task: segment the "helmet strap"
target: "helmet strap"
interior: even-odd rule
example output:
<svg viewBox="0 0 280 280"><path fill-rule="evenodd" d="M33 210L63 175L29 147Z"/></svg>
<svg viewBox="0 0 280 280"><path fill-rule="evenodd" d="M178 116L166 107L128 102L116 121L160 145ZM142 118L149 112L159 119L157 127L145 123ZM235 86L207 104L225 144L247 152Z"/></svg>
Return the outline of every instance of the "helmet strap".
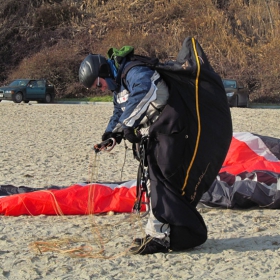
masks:
<svg viewBox="0 0 280 280"><path fill-rule="evenodd" d="M97 80L98 78L96 86L97 88L101 88L102 86L102 84L100 84L100 78L98 76Z"/></svg>

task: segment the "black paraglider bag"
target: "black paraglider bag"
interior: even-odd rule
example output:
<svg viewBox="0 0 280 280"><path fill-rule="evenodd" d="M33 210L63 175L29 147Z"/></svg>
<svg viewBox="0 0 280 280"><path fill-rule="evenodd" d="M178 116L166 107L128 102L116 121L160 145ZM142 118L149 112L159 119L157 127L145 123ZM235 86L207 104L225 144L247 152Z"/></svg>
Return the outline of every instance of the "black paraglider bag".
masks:
<svg viewBox="0 0 280 280"><path fill-rule="evenodd" d="M226 156L232 137L232 128L230 111L221 78L215 73L202 49L198 43L193 37L186 38L175 62L171 62L164 64L159 64L156 68L168 85L170 90L170 98L158 121L151 126L150 133L150 141L154 141L162 143L166 141L166 145L162 144L160 148L164 149L163 154L158 151L157 162L163 174L164 181L170 181L170 188L175 189L178 194L186 197L190 203L196 204L199 200L204 192L208 190L218 173ZM150 163L154 164L152 158ZM152 151L148 154L152 156Z"/></svg>
<svg viewBox="0 0 280 280"><path fill-rule="evenodd" d="M172 225L174 232L182 232L186 237L186 230L192 236L197 234L201 236L199 243L207 239L207 230L202 218L195 208L201 197L210 187L219 172L227 153L232 137L232 126L230 112L221 78L214 71L201 47L194 38L189 37L185 40L176 60L163 64L158 64L155 68L169 86L170 94L168 102L159 118L150 128L150 135L147 154L151 187L152 209L156 218L162 222ZM189 244L181 245L185 248L198 244ZM179 230L173 228L179 226Z"/></svg>
<svg viewBox="0 0 280 280"><path fill-rule="evenodd" d="M149 137L147 145L147 151L148 173L150 181L152 211L156 218L163 223L170 224L170 230L171 249L178 250L190 248L206 242L207 236L207 229L201 216L196 209L197 204L202 196L211 186L223 164L232 138L232 128L231 117L225 91L220 77L212 68L203 50L197 41L191 37L187 37L184 41L176 60L161 64L157 59L135 55L129 58L131 62L123 69L122 78L124 85L127 72L133 67L140 65L145 65L157 71L168 85L169 89L169 99L158 120L152 124L149 130Z"/></svg>

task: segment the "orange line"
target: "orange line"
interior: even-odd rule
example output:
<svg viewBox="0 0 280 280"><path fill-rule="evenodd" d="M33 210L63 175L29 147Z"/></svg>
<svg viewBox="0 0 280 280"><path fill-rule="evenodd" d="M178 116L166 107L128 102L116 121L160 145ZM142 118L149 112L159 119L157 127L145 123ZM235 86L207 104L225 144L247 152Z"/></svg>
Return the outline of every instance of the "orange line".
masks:
<svg viewBox="0 0 280 280"><path fill-rule="evenodd" d="M196 109L198 125L198 131L197 135L195 148L193 156L189 166L187 170L185 179L184 184L182 188L182 195L184 195L185 194L184 189L185 189L189 178L189 174L195 160L197 152L200 139L201 130L200 115L198 97L199 91L199 87L198 82L199 84L200 66L200 62L198 56L196 47L195 40L196 39L192 38L192 43L195 55L197 66L197 71L195 85L195 89L196 105Z"/></svg>

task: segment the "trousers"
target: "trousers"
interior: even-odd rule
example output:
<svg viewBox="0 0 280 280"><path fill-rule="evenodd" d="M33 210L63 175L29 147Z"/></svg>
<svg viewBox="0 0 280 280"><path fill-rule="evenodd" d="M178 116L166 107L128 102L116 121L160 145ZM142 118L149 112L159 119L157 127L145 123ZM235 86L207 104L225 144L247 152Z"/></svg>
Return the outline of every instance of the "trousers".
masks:
<svg viewBox="0 0 280 280"><path fill-rule="evenodd" d="M168 224L165 224L157 220L152 211L151 200L150 202L150 210L147 223L145 228L145 232L146 234L156 238L161 239L165 238L169 242L170 228ZM150 196L150 180L148 180L147 183L148 196Z"/></svg>

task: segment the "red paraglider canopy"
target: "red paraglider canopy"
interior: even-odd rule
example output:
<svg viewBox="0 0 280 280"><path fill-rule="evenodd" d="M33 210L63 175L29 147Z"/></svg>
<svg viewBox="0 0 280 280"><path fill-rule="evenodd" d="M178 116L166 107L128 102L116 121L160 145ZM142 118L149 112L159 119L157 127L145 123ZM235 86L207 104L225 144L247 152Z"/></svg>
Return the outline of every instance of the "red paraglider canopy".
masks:
<svg viewBox="0 0 280 280"><path fill-rule="evenodd" d="M236 175L245 171L252 172L258 170L264 170L274 172L280 174L280 162L279 158L280 152L280 139L270 137L266 137L252 134L247 132L242 132L240 133L233 133L233 136L231 144L222 168L220 172L227 172L231 174Z"/></svg>
<svg viewBox="0 0 280 280"><path fill-rule="evenodd" d="M9 216L30 215L38 215L42 214L47 215L81 215L94 214L112 211L121 213L122 212L131 212L135 200L136 188L136 181L131 181L121 184L96 184L98 183L84 185L80 184L73 185L68 188L43 190L19 194L7 196L0 199L0 214Z"/></svg>
<svg viewBox="0 0 280 280"><path fill-rule="evenodd" d="M228 154L220 171L215 181L207 193L204 194L201 200L204 204L232 208L237 205L243 207L257 205L272 208L280 208L280 139L252 134L247 132L234 133ZM135 201L136 187L136 179L128 182L107 184L102 183L86 184L78 184L65 188L36 190L28 187L23 188L19 188L12 186L0 186L0 193L3 197L0 198L0 214L9 216L30 215L82 215L102 213L112 211L120 213L127 212L131 212ZM14 187L13 192L7 190ZM142 205L142 211L147 210ZM17 192L18 194L8 195Z"/></svg>

